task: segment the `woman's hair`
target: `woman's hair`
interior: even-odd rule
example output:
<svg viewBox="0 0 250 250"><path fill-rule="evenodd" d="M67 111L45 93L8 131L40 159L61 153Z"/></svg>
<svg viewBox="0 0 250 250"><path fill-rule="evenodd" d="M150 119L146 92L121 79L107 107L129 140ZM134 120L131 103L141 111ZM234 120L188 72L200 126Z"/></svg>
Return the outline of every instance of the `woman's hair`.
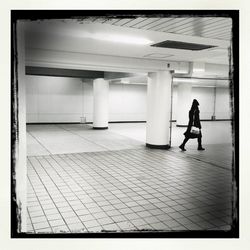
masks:
<svg viewBox="0 0 250 250"><path fill-rule="evenodd" d="M192 103L192 105L191 110L196 109L198 107L199 103L195 98Z"/></svg>

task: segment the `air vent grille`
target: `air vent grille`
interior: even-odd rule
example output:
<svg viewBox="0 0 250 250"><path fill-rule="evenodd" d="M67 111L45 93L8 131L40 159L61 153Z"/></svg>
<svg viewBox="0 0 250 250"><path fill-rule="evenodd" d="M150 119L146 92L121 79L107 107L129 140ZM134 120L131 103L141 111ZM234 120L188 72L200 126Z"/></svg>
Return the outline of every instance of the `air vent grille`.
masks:
<svg viewBox="0 0 250 250"><path fill-rule="evenodd" d="M174 49L191 50L195 50L195 51L207 49L212 48L217 46L209 45L199 44L193 43L189 43L177 41L165 40L167 41L165 41L151 45L151 46L155 47L168 48Z"/></svg>

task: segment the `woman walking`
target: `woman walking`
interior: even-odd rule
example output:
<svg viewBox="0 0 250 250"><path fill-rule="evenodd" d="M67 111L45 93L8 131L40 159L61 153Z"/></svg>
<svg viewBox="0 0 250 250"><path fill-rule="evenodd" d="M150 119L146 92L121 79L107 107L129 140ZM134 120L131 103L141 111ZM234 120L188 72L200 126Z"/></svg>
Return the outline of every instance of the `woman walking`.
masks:
<svg viewBox="0 0 250 250"><path fill-rule="evenodd" d="M198 142L198 150L206 150L202 147L202 143L201 138L202 138L201 129L201 125L199 115L200 112L198 106L199 106L199 102L195 99L194 98L192 105L192 106L189 112L189 121L187 129L185 133L184 132L185 138L183 142L179 147L182 151L186 151L185 146L185 145L190 138L192 139L197 138Z"/></svg>

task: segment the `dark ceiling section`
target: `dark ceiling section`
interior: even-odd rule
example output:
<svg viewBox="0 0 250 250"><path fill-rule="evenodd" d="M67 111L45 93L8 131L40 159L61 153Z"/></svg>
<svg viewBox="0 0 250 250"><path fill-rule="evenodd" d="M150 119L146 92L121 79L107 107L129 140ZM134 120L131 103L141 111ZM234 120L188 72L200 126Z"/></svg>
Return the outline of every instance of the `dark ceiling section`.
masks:
<svg viewBox="0 0 250 250"><path fill-rule="evenodd" d="M38 67L26 66L26 75L33 75L48 76L67 77L71 77L89 79L104 78L104 72L100 71L79 70L71 69L52 68L42 67Z"/></svg>
<svg viewBox="0 0 250 250"><path fill-rule="evenodd" d="M193 43L189 43L177 41L175 41L167 40L156 44L150 45L154 47L167 48L174 49L191 50L196 50L194 51L202 50L215 47L217 46L209 45L199 44Z"/></svg>
<svg viewBox="0 0 250 250"><path fill-rule="evenodd" d="M61 77L70 77L86 79L92 79L103 78L107 80L117 79L138 76L138 74L131 73L117 72L108 72L98 71L82 70L68 69L54 68L40 67L26 66L26 75L50 76Z"/></svg>
<svg viewBox="0 0 250 250"><path fill-rule="evenodd" d="M136 77L141 75L133 73L115 72L104 72L104 78L107 80L111 80L123 78Z"/></svg>

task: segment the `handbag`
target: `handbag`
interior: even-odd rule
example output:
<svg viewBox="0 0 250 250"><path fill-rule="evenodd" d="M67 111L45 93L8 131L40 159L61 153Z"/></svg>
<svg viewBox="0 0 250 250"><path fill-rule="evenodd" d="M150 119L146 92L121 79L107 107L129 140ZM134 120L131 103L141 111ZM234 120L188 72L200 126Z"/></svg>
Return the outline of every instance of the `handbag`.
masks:
<svg viewBox="0 0 250 250"><path fill-rule="evenodd" d="M198 128L194 126L192 126L190 132L193 134L198 135L200 132L199 128Z"/></svg>
<svg viewBox="0 0 250 250"><path fill-rule="evenodd" d="M193 135L198 135L200 133L200 129L197 127L195 127L194 125L192 126L191 127L190 133L195 134ZM193 116L193 122L194 124L195 117L194 113Z"/></svg>

